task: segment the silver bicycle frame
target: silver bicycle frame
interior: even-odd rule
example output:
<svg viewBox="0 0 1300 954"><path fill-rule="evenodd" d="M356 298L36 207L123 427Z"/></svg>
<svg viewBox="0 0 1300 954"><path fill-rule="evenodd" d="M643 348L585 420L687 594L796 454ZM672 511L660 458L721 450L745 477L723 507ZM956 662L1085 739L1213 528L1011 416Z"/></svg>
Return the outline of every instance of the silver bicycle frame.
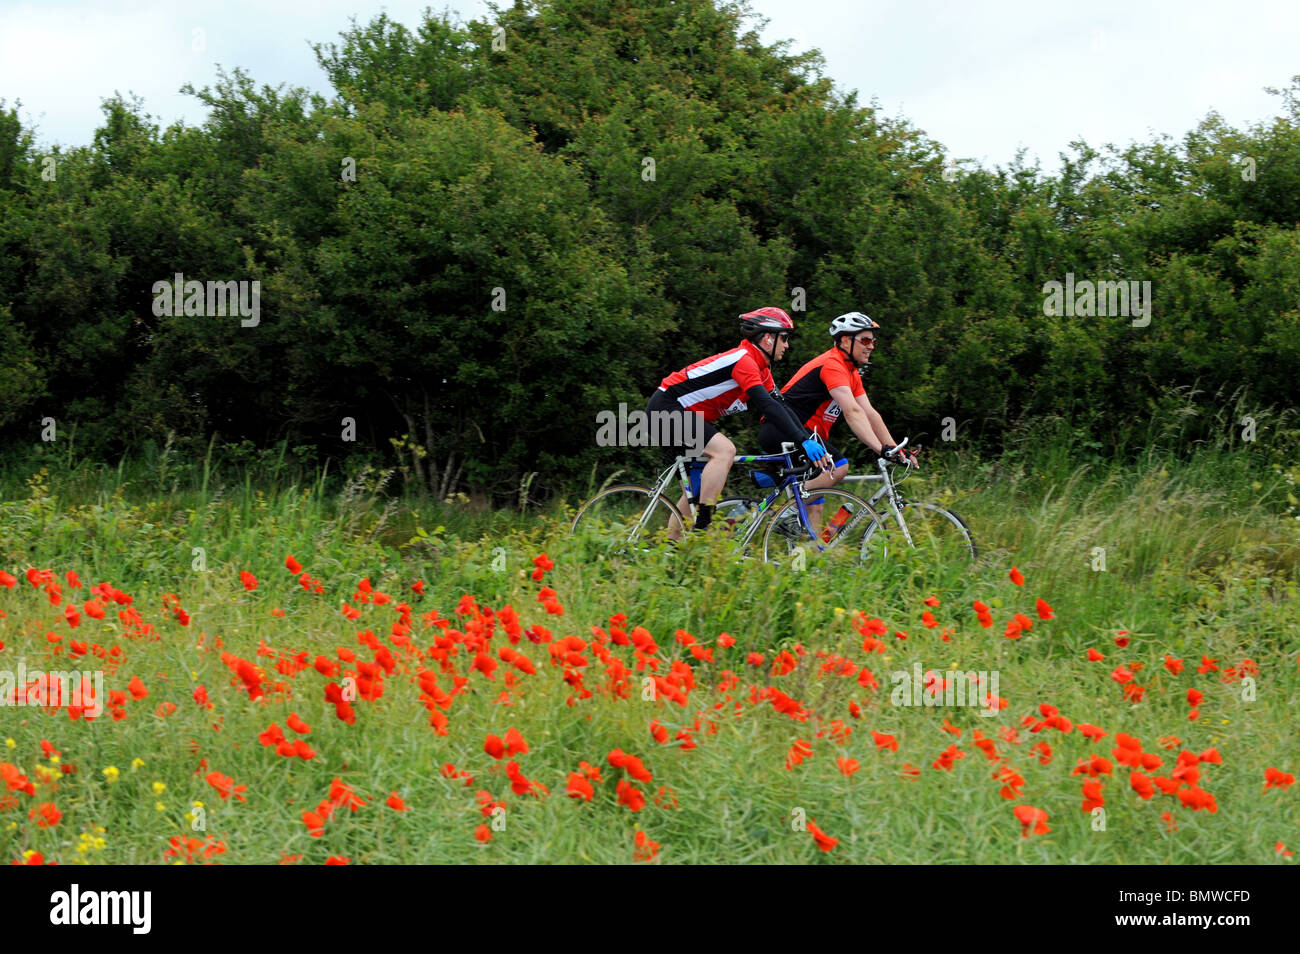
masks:
<svg viewBox="0 0 1300 954"><path fill-rule="evenodd" d="M882 481L882 486L867 502L872 509L877 509L876 504L883 496L888 498L888 506L882 509L886 515L892 516L903 534L908 546L915 546L902 514L904 508L894 483L889 475L890 463L877 457L876 464L880 474L847 475L842 482L869 482ZM898 445L899 449L907 444L906 438Z"/></svg>

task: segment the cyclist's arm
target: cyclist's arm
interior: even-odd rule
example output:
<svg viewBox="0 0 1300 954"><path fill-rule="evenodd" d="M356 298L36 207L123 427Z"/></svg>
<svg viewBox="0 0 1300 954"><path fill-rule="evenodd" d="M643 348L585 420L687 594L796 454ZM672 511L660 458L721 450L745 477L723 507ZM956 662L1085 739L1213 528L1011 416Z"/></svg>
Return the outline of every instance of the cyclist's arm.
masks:
<svg viewBox="0 0 1300 954"><path fill-rule="evenodd" d="M747 391L748 404L777 427L783 441L787 441L799 446L812 436L788 405L761 386L754 386ZM834 470L834 462L828 454L824 454L820 460L814 462L825 471Z"/></svg>
<svg viewBox="0 0 1300 954"><path fill-rule="evenodd" d="M797 418L792 409L783 401L779 401L760 384L748 389L747 398L749 406L769 421L777 428L782 440L794 443L798 445L810 436L807 430Z"/></svg>
<svg viewBox="0 0 1300 954"><path fill-rule="evenodd" d="M841 407L842 415L856 437L875 452L879 453L884 443L876 433L869 416L854 396L850 387L841 385L829 389L830 397Z"/></svg>
<svg viewBox="0 0 1300 954"><path fill-rule="evenodd" d="M890 433L881 415L871 404L867 395L863 394L856 398L856 403L860 410L864 412L871 428L878 441L887 446L896 446L897 442Z"/></svg>
<svg viewBox="0 0 1300 954"><path fill-rule="evenodd" d="M865 413L873 431L877 438L883 442L885 446L893 447L898 444L893 438L879 413L871 404L865 393L857 397L857 403L861 410ZM913 466L918 466L917 459L914 453L910 450L905 450L903 453Z"/></svg>

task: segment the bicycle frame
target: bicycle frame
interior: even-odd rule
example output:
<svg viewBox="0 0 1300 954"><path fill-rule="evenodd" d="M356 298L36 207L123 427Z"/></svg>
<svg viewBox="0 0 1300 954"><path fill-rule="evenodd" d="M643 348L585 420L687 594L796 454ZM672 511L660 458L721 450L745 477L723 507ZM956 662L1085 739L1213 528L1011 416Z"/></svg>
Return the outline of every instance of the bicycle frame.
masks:
<svg viewBox="0 0 1300 954"><path fill-rule="evenodd" d="M892 516L899 527L908 545L913 546L914 542L903 517L902 512L906 505L889 474L890 464L881 458L876 460L880 474L868 474L846 475L841 482L882 482L882 486L867 500L868 505L883 517ZM887 498L888 506L878 508L877 503L883 497Z"/></svg>
<svg viewBox="0 0 1300 954"><path fill-rule="evenodd" d="M737 550L745 550L756 535L764 516L780 496L786 494L793 495L802 528L820 552L826 549L810 528L806 499L815 496L816 491L805 491L802 487L803 481L795 470L791 451L778 454L737 456L734 462L751 465L780 464L782 471L787 471L780 482L760 503L756 511L756 519L751 520L741 539L737 542ZM697 515L696 505L692 498L687 465L698 459L678 457L662 473L652 488L652 498L632 531L631 537L637 535L645 526L654 508L654 498L658 496L668 497L667 491L676 477L679 488L688 501L688 513L681 516L690 518L692 526Z"/></svg>
<svg viewBox="0 0 1300 954"><path fill-rule="evenodd" d="M827 549L810 526L806 500L817 495L818 491L809 491L803 488L804 481L797 473L786 473L780 483L759 503L744 535L737 545L737 549L745 549L756 535L766 513L782 495L790 495L794 498L801 528L820 553ZM770 455L752 455L736 456L735 464L757 464L779 462L784 464L783 471L793 471L793 447L788 443L783 445L787 450L780 454ZM866 511L857 514L839 532L844 535L871 511L869 506Z"/></svg>

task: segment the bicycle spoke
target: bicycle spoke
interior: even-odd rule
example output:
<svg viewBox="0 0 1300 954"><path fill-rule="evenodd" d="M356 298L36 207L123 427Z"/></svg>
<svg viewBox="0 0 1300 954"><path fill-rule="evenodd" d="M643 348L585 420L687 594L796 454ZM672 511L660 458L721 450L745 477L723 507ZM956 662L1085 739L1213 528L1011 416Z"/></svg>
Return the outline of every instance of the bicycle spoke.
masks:
<svg viewBox="0 0 1300 954"><path fill-rule="evenodd" d="M601 555L626 555L647 551L681 535L684 529L684 520L673 505L665 498L644 487L632 485L610 487L589 500L576 515L570 534L591 538Z"/></svg>
<svg viewBox="0 0 1300 954"><path fill-rule="evenodd" d="M973 539L961 518L949 511L931 504L906 504L903 510L903 519L906 529L906 535L891 513L884 518L881 524L869 528L863 539L862 551L865 561L875 561L887 558L903 560L916 556L944 565L958 565L973 561L976 555Z"/></svg>
<svg viewBox="0 0 1300 954"><path fill-rule="evenodd" d="M855 543L875 515L865 500L846 492L828 489L810 493L812 499L823 498L822 506L809 507L810 526L806 529L800 522L796 502L790 499L773 515L764 536L764 560L780 562L791 560L825 559L828 554L838 551L853 553L853 560L857 558Z"/></svg>

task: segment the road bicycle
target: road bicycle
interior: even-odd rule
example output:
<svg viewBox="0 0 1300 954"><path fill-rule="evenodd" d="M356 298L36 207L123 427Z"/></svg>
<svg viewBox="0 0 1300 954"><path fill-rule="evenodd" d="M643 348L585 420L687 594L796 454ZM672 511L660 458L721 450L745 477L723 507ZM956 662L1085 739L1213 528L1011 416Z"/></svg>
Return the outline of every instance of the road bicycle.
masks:
<svg viewBox="0 0 1300 954"><path fill-rule="evenodd" d="M786 443L781 454L737 456L736 463L752 466L765 477L772 491L763 499L729 498L716 505L713 522L734 534L737 551L745 552L763 528L762 551L764 560L780 560L804 551L799 560L834 549L844 550L876 516L867 502L854 494L832 489L808 492L803 484L817 472L815 465L795 462L795 445ZM679 456L660 476L654 487L624 483L603 489L578 509L569 533L592 531L607 553L627 555L648 550L681 537L688 527L694 527L700 473L705 461ZM688 500L689 515L683 515L666 493L675 481ZM820 503L823 520L811 521L808 505ZM777 502L783 495L787 501L778 507ZM763 519L771 512L773 520Z"/></svg>
<svg viewBox="0 0 1300 954"><path fill-rule="evenodd" d="M912 549L929 553L932 558L940 562L974 562L979 553L967 523L955 512L933 503L909 501L899 493L898 487L912 472L913 466L904 459L901 464L877 457L877 474L848 475L842 480L847 483L878 483L882 484L867 501L879 516L864 531L860 546L862 558L867 562L884 560L891 549L896 551ZM904 467L902 476L895 480L892 472L899 466ZM907 442L905 438L899 445L900 450Z"/></svg>
<svg viewBox="0 0 1300 954"><path fill-rule="evenodd" d="M837 502L850 495L866 505L860 517L864 523L858 547L860 558L866 562L882 561L893 551L915 550L928 552L933 559L942 562L973 562L979 553L968 525L957 513L932 503L908 501L897 488L911 473L912 465L904 459L898 462L877 458L877 474L846 475L842 483L880 483L880 487L867 499L831 488L806 493L813 498L824 495ZM750 497L732 497L720 501L715 512L715 521L720 518L738 527L745 527L748 521L761 521L770 497L765 501ZM774 558L767 544L783 519L789 520L788 505L774 515L764 536L764 559ZM901 477L894 478L894 469L904 467ZM897 446L902 449L908 442L906 438ZM737 458L739 464L752 458ZM751 528L749 539L755 535Z"/></svg>

